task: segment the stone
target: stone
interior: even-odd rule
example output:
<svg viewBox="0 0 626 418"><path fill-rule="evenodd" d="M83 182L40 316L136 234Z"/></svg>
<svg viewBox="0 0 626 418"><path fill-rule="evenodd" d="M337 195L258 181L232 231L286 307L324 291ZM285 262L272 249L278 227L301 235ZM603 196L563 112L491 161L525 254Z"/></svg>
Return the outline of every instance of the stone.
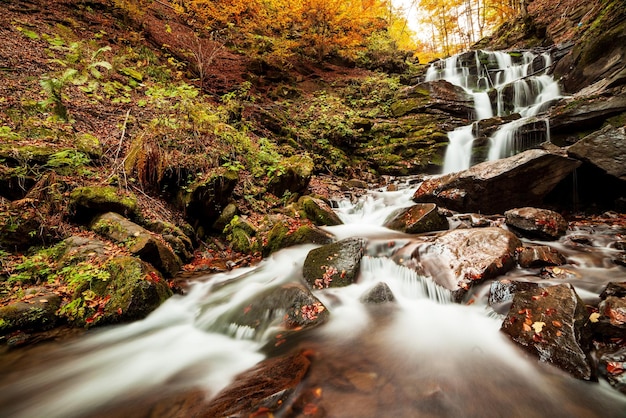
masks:
<svg viewBox="0 0 626 418"><path fill-rule="evenodd" d="M322 289L332 287L341 287L350 285L356 281L360 266L361 259L364 253L367 242L364 238L349 238L314 249L309 252L304 262L303 269L303 276L308 285L313 289Z"/></svg>
<svg viewBox="0 0 626 418"><path fill-rule="evenodd" d="M568 224L564 217L558 213L550 210L527 207L510 209L504 213L506 223L512 230L530 238L537 238L541 239L554 240L558 239L565 234Z"/></svg>
<svg viewBox="0 0 626 418"><path fill-rule="evenodd" d="M94 216L99 213L114 212L126 217L136 215L138 209L136 197L128 192L112 186L82 186L74 189L70 195L70 206L77 218L90 220Z"/></svg>
<svg viewBox="0 0 626 418"><path fill-rule="evenodd" d="M372 305L389 303L390 302L395 302L395 298L392 291L387 284L383 282L379 282L371 289L361 296L360 301L363 303Z"/></svg>
<svg viewBox="0 0 626 418"><path fill-rule="evenodd" d="M267 242L263 247L263 254L266 256L280 249L296 245L305 244L316 244L323 245L328 244L334 241L334 236L318 227L314 225L303 223L299 221L287 219L276 223L269 232L267 236Z"/></svg>
<svg viewBox="0 0 626 418"><path fill-rule="evenodd" d="M406 246L398 250L392 258L396 263L403 265L429 277L440 286L451 291L455 301L461 301L472 286L481 282L504 274L515 266L515 253L517 248L521 246L520 240L511 232L497 227L488 227L476 229L459 229L445 232L432 239Z"/></svg>
<svg viewBox="0 0 626 418"><path fill-rule="evenodd" d="M568 148L568 155L573 158L589 163L610 175L622 181L626 181L626 127L622 126L617 128L609 125L604 128L587 136ZM626 96L624 99L624 110L626 110Z"/></svg>
<svg viewBox="0 0 626 418"><path fill-rule="evenodd" d="M626 395L626 347L616 348L611 346L598 350L598 366L600 374L607 379L610 385L620 392Z"/></svg>
<svg viewBox="0 0 626 418"><path fill-rule="evenodd" d="M310 181L313 172L314 164L312 159L308 156L296 155L285 159L280 162L280 166L283 170L277 170L270 179L268 185L268 191L272 193L278 197L282 197L286 192L293 193L300 193L306 190Z"/></svg>
<svg viewBox="0 0 626 418"><path fill-rule="evenodd" d="M40 331L52 328L57 324L58 320L56 313L60 306L61 300L59 296L44 289L42 289L34 294L29 295L22 300L10 303L5 306L0 307L0 335L5 335L14 331Z"/></svg>
<svg viewBox="0 0 626 418"><path fill-rule="evenodd" d="M527 351L539 358L541 362L549 363L569 373L576 378L584 380L595 380L595 375L586 351L586 343L583 339L583 326L589 317L583 302L569 283L516 293L511 307L508 314L502 323L501 330L515 342Z"/></svg>
<svg viewBox="0 0 626 418"><path fill-rule="evenodd" d="M416 234L449 229L447 218L440 214L436 205L429 203L424 204L418 204L405 208L397 209L388 216L383 225L384 226L391 229L411 234Z"/></svg>
<svg viewBox="0 0 626 418"><path fill-rule="evenodd" d="M513 208L527 206L540 206L547 194L562 180L582 163L558 154L538 149L532 149L505 159L480 163L464 171L426 180L422 183L413 196L413 201L420 203L433 203L445 208L461 212L480 212L484 214L500 213Z"/></svg>
<svg viewBox="0 0 626 418"><path fill-rule="evenodd" d="M523 268L535 268L549 266L559 266L566 263L565 257L556 249L549 246L541 245L526 245L521 249L519 250L517 256L518 264Z"/></svg>
<svg viewBox="0 0 626 418"><path fill-rule="evenodd" d="M299 284L288 284L265 291L241 303L240 309L234 309L218 319L216 322L224 324L229 328L234 325L238 327L246 327L252 338L265 333L269 327L278 328L273 334L277 334L275 338L277 343L286 337L286 331L298 331L315 327L325 322L329 317L329 312L319 299L315 297L307 287Z"/></svg>
<svg viewBox="0 0 626 418"><path fill-rule="evenodd" d="M588 131L592 128L600 128L604 122L612 116L617 115L626 111L626 95L610 96L605 99L598 100L597 96L585 97L577 97L564 102L550 110L550 126L551 134L556 135L564 135L571 134L582 131Z"/></svg>
<svg viewBox="0 0 626 418"><path fill-rule="evenodd" d="M524 291L533 290L539 287L538 283L521 281L506 279L501 279L491 283L489 293L488 302L490 306L498 305L507 302L511 301L516 293Z"/></svg>
<svg viewBox="0 0 626 418"><path fill-rule="evenodd" d="M96 217L91 224L90 228L101 235L126 246L129 251L143 260L151 264L168 277L173 277L179 272L182 265L180 258L165 244L147 230L114 212L110 212Z"/></svg>
<svg viewBox="0 0 626 418"><path fill-rule="evenodd" d="M315 225L322 226L334 226L344 224L338 216L327 203L320 199L318 199L308 196L303 196L298 201L298 205L302 207L307 219L311 220Z"/></svg>
<svg viewBox="0 0 626 418"><path fill-rule="evenodd" d="M422 83L402 89L396 95L395 100L391 105L391 112L396 117L400 117L408 114L436 110L442 111L456 117L467 118L473 113L474 105L473 98L462 87L454 85L444 80L437 80Z"/></svg>

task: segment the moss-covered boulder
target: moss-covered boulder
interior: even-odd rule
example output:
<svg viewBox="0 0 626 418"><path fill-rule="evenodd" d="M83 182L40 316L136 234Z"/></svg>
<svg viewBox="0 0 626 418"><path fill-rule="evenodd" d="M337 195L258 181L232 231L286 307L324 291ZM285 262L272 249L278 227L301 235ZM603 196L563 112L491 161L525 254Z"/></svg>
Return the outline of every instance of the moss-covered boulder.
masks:
<svg viewBox="0 0 626 418"><path fill-rule="evenodd" d="M76 149L92 158L97 159L101 158L104 152L102 143L97 137L91 134L87 133L83 133L76 136L75 142L76 144Z"/></svg>
<svg viewBox="0 0 626 418"><path fill-rule="evenodd" d="M161 220L146 221L145 226L149 231L160 235L167 244L171 247L174 252L181 260L185 262L189 260L193 257L194 247L194 243L191 237L193 237L193 231L190 225L184 223L180 227L169 222Z"/></svg>
<svg viewBox="0 0 626 418"><path fill-rule="evenodd" d="M444 80L437 80L422 83L400 90L396 95L395 100L391 105L391 111L394 116L398 117L413 113L421 113L426 112L441 111L456 117L465 118L474 111L473 98L463 88L454 85Z"/></svg>
<svg viewBox="0 0 626 418"><path fill-rule="evenodd" d="M126 217L136 216L138 209L136 197L130 192L111 186L103 186L95 185L93 186L84 186L75 188L70 195L70 207L77 219L87 221L97 214L109 212L113 212L118 213Z"/></svg>
<svg viewBox="0 0 626 418"><path fill-rule="evenodd" d="M178 273L181 267L182 263L179 257L174 253L172 249L150 232L142 227L113 212L109 212L98 216L94 219L90 226L92 230L114 241L124 245L131 253L139 257L143 260L151 264L165 275L171 278Z"/></svg>
<svg viewBox="0 0 626 418"><path fill-rule="evenodd" d="M313 160L308 155L296 155L285 159L280 162L279 168L270 179L268 186L268 191L281 198L286 192L297 193L303 192L307 188L313 172L314 166Z"/></svg>
<svg viewBox="0 0 626 418"><path fill-rule="evenodd" d="M232 193L239 179L238 172L231 170L219 169L202 179L191 185L186 191L182 191L178 199L179 204L184 210L188 221L198 232L201 237L212 229L213 225L229 202Z"/></svg>
<svg viewBox="0 0 626 418"><path fill-rule="evenodd" d="M326 245L310 251L305 260L303 267L303 271L304 279L311 288L316 289L320 289L332 287L341 287L349 285L356 281L360 266L361 259L365 250L367 242L364 238L349 238L330 244Z"/></svg>
<svg viewBox="0 0 626 418"><path fill-rule="evenodd" d="M221 233L237 215L238 215L239 211L236 204L230 202L223 210L220 214L218 218L212 226L213 230Z"/></svg>
<svg viewBox="0 0 626 418"><path fill-rule="evenodd" d="M440 214L436 205L431 203L424 203L415 205L405 208L398 209L389 215L384 224L385 227L395 230L412 234L416 234L449 229L448 221L444 216Z"/></svg>
<svg viewBox="0 0 626 418"><path fill-rule="evenodd" d="M253 253L261 250L261 244L258 239L258 230L253 224L243 217L235 216L225 230L227 233L227 238L232 248L236 251L244 253Z"/></svg>
<svg viewBox="0 0 626 418"><path fill-rule="evenodd" d="M24 331L40 331L52 328L56 325L58 318L55 314L61 303L61 298L57 295L43 288L30 290L27 295L28 299L14 302L0 308L0 336L17 330Z"/></svg>
<svg viewBox="0 0 626 418"><path fill-rule="evenodd" d="M288 219L277 222L267 234L266 242L263 247L263 254L266 256L283 248L303 244L319 244L321 245L328 244L334 241L333 235L309 223L304 223L301 221L293 219Z"/></svg>
<svg viewBox="0 0 626 418"><path fill-rule="evenodd" d="M298 204L302 209L307 219L311 220L315 224L319 226L331 226L344 224L338 216L326 202L320 199L314 198L310 196L303 196L298 200Z"/></svg>

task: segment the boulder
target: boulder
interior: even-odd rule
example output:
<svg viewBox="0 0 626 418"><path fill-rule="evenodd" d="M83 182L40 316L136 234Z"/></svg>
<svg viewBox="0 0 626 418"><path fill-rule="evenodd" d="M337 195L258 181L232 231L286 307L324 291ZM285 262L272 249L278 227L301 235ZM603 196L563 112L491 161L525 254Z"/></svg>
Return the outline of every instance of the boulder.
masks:
<svg viewBox="0 0 626 418"><path fill-rule="evenodd" d="M160 220L155 220L153 221L147 221L145 226L149 231L160 235L166 243L170 245L175 254L184 262L188 261L193 258L194 246L192 239L190 237L194 236L193 231L188 224L183 224L182 228L171 223Z"/></svg>
<svg viewBox="0 0 626 418"><path fill-rule="evenodd" d="M598 351L597 355L598 359L598 367L600 374L608 380L609 384L622 393L626 395L626 347L617 348L610 346Z"/></svg>
<svg viewBox="0 0 626 418"><path fill-rule="evenodd" d="M565 234L568 224L564 217L558 213L550 210L527 207L510 209L504 213L506 223L512 230L530 238L536 238L550 240L556 240Z"/></svg>
<svg viewBox="0 0 626 418"><path fill-rule="evenodd" d="M540 205L547 194L562 180L581 164L580 162L545 150L532 149L508 158L480 163L464 171L426 180L422 183L413 196L413 200L418 203L430 202L449 209L461 212L477 212L492 214L527 205Z"/></svg>
<svg viewBox="0 0 626 418"><path fill-rule="evenodd" d="M395 100L391 105L391 112L395 117L399 117L413 113L421 113L431 111L442 111L456 117L465 118L469 118L472 114L474 110L474 104L473 97L466 92L462 87L456 86L445 80L437 80L422 83L400 90L396 95Z"/></svg>
<svg viewBox="0 0 626 418"><path fill-rule="evenodd" d="M24 331L40 331L52 328L56 325L58 319L55 312L60 308L61 300L59 296L43 288L41 289L31 289L27 295L22 300L10 303L5 306L0 307L0 335L4 335L17 330Z"/></svg>
<svg viewBox="0 0 626 418"><path fill-rule="evenodd" d="M588 131L594 128L599 128L611 117L626 112L626 94L614 96L604 98L598 98L597 96L585 97L579 97L566 101L550 110L550 133L556 136L575 133L581 131Z"/></svg>
<svg viewBox="0 0 626 418"><path fill-rule="evenodd" d="M228 240L232 248L236 251L244 253L252 253L261 250L261 244L257 238L258 230L253 224L244 217L235 216L224 230L226 231Z"/></svg>
<svg viewBox="0 0 626 418"><path fill-rule="evenodd" d="M610 125L608 125L599 131L592 133L568 148L568 155L572 157L593 165L609 175L626 182L626 127L622 127L616 128ZM626 96L624 99L624 110L626 110Z"/></svg>
<svg viewBox="0 0 626 418"><path fill-rule="evenodd" d="M276 171L269 181L268 186L268 191L279 197L283 196L285 192L298 193L305 191L310 181L313 172L314 164L312 159L307 156L297 155L287 158L280 162L280 169Z"/></svg>
<svg viewBox="0 0 626 418"><path fill-rule="evenodd" d="M361 259L365 250L367 242L364 238L350 238L326 245L310 251L305 260L303 267L303 275L305 280L312 289L319 289L347 286L355 282L359 271Z"/></svg>
<svg viewBox="0 0 626 418"><path fill-rule="evenodd" d="M328 244L334 241L334 236L331 234L311 224L304 223L293 219L286 219L276 223L269 232L267 236L267 242L263 246L263 254L266 256L280 249L296 245L305 244L319 244L321 245Z"/></svg>
<svg viewBox="0 0 626 418"><path fill-rule="evenodd" d="M466 293L473 285L505 273L515 266L515 253L517 248L521 246L519 239L512 233L501 228L493 227L476 229L459 229L446 232L429 241L419 242L415 244L406 246L395 253L392 259L397 263L413 269L419 273L431 277L435 283L451 291L456 301L461 301Z"/></svg>
<svg viewBox="0 0 626 418"><path fill-rule="evenodd" d="M361 296L360 301L365 304L381 304L391 302L395 302L395 297L393 293L387 284L383 282L379 282L372 288Z"/></svg>
<svg viewBox="0 0 626 418"><path fill-rule="evenodd" d="M597 315L592 322L592 327L597 340L604 341L609 341L614 338L623 338L626 334L626 282L610 282L600 295L601 302L599 303Z"/></svg>
<svg viewBox="0 0 626 418"><path fill-rule="evenodd" d="M148 231L140 226L113 212L109 212L96 217L93 221L90 227L92 230L114 241L125 245L130 252L145 261L151 264L168 277L172 277L178 273L182 265L180 258L175 254L171 248Z"/></svg>
<svg viewBox="0 0 626 418"><path fill-rule="evenodd" d="M89 220L97 214L109 212L113 212L118 213L126 217L136 215L138 209L136 197L128 192L112 186L82 186L74 189L70 195L70 207L79 219Z"/></svg>
<svg viewBox="0 0 626 418"><path fill-rule="evenodd" d="M535 268L549 266L559 266L567 263L565 258L557 249L544 245L525 245L524 247L518 250L517 259L519 265L523 268Z"/></svg>
<svg viewBox="0 0 626 418"><path fill-rule="evenodd" d="M491 283L489 291L488 302L490 306L496 306L511 301L516 293L535 289L540 286L534 282L528 282L506 279L501 279Z"/></svg>
<svg viewBox="0 0 626 418"><path fill-rule="evenodd" d="M308 196L304 196L298 200L298 204L302 207L307 219L311 220L315 225L324 226L331 226L344 224L338 216L327 203L320 199L318 199Z"/></svg>
<svg viewBox="0 0 626 418"><path fill-rule="evenodd" d="M586 342L582 341L583 327L588 318L587 312L583 302L569 283L516 293L510 310L501 327L502 331L527 351L538 357L540 361L552 364L566 371L578 379L589 380L595 379L594 372L591 366L590 360L586 352Z"/></svg>
<svg viewBox="0 0 626 418"><path fill-rule="evenodd" d="M395 230L411 234L416 234L449 229L447 218L440 214L436 205L431 203L424 204L417 204L410 207L397 209L387 217L384 223L385 227Z"/></svg>
<svg viewBox="0 0 626 418"><path fill-rule="evenodd" d="M242 303L240 309L234 309L214 322L224 324L229 330L234 325L238 327L246 327L251 338L261 335L270 327L278 327L277 343L285 337L285 331L299 331L317 326L325 322L329 316L328 310L305 286L297 284L288 284L264 292Z"/></svg>

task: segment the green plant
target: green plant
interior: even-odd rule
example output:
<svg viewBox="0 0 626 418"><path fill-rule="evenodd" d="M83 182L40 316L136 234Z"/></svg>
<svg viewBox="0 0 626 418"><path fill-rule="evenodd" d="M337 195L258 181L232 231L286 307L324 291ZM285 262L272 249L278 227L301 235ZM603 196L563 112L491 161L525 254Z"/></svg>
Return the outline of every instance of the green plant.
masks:
<svg viewBox="0 0 626 418"><path fill-rule="evenodd" d="M72 149L68 149L52 154L49 158L45 165L50 168L54 169L61 172L69 170L75 171L77 170L84 174L84 166L88 165L91 161L89 157L82 152Z"/></svg>

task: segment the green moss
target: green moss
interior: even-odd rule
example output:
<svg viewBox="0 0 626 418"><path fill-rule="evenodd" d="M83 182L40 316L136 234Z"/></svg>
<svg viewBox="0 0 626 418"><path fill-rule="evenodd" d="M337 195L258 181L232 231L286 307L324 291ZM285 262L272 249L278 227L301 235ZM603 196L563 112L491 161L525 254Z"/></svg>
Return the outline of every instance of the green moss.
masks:
<svg viewBox="0 0 626 418"><path fill-rule="evenodd" d="M136 214L138 209L136 197L129 193L121 190L112 186L86 186L80 187L73 190L70 195L70 206L76 211L85 211L89 213L108 212L115 212L127 216Z"/></svg>

